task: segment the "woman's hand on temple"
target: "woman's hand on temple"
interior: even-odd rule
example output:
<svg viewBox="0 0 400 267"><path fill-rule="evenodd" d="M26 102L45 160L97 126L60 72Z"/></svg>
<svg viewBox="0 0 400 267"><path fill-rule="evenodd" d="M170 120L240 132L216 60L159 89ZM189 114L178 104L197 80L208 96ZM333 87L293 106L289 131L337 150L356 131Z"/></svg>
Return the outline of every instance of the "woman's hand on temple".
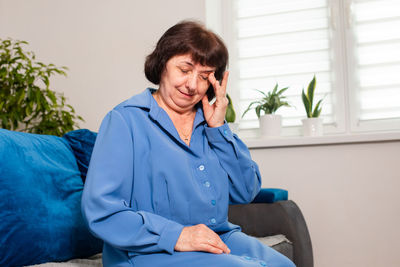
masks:
<svg viewBox="0 0 400 267"><path fill-rule="evenodd" d="M199 224L192 226L184 227L181 233L175 246L175 251L201 251L218 254L225 253L229 254L230 250L217 234L205 225L203 224Z"/></svg>
<svg viewBox="0 0 400 267"><path fill-rule="evenodd" d="M215 79L214 73L210 74L208 78L212 86L213 86L216 98L216 101L210 106L207 95L204 96L202 100L204 116L209 127L218 127L224 124L225 115L228 104L228 100L226 96L226 89L229 72L225 70L221 84Z"/></svg>

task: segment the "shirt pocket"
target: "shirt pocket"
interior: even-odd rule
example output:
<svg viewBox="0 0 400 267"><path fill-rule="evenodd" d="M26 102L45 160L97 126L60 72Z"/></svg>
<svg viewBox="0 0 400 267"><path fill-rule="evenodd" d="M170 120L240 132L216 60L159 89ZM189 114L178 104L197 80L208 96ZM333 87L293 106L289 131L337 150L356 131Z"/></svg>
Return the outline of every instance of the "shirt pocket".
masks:
<svg viewBox="0 0 400 267"><path fill-rule="evenodd" d="M153 193L154 209L155 213L161 216L166 218L171 219L171 208L170 204L171 204L168 187L168 183L166 179L164 177L160 177L154 181Z"/></svg>

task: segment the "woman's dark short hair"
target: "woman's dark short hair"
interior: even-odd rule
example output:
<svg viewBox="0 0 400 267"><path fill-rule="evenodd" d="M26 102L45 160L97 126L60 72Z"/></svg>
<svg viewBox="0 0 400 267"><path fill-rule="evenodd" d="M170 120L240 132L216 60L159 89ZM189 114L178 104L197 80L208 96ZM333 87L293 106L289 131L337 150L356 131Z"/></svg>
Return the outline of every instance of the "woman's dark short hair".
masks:
<svg viewBox="0 0 400 267"><path fill-rule="evenodd" d="M147 79L154 84L159 84L162 73L168 60L177 55L190 54L195 63L216 68L215 75L216 79L221 79L228 62L228 52L226 47L221 39L216 34L211 31L206 29L203 25L198 22L192 21L183 21L168 29L162 36L157 43L155 50L151 54L146 57L145 66L145 74Z"/></svg>

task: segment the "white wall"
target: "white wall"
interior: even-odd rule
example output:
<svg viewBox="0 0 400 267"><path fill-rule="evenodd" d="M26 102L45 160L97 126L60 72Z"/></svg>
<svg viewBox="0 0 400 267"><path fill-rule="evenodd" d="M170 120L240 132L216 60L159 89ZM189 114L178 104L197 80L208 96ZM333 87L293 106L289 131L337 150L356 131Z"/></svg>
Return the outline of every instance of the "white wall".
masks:
<svg viewBox="0 0 400 267"><path fill-rule="evenodd" d="M55 90L65 93L69 101L86 120L82 126L96 131L105 113L117 104L148 86L143 73L144 58L151 51L159 37L166 29L182 19L194 17L204 22L205 12L204 0L149 0L145 1L123 0L112 1L86 0L0 0L0 37L10 37L30 41L29 49L34 50L41 61L70 67L69 77L55 79L53 84ZM397 192L400 187L400 167L399 160L400 142L263 149L252 149L253 158L260 164L264 186L288 188L291 198L299 204L307 220L313 243L316 267L376 267L380 266L391 267L400 266L400 230L400 196Z"/></svg>
<svg viewBox="0 0 400 267"><path fill-rule="evenodd" d="M104 115L116 105L126 99L152 85L145 79L143 68L145 57L152 51L157 41L166 30L179 21L185 19L196 19L204 22L205 12L205 5L203 1L191 0L170 0L166 1L150 0L143 1L135 0L118 0L114 1L102 0L34 0L0 0L0 38L10 37L30 42L28 49L36 52L37 59L45 63L50 63L69 67L68 78L60 77L52 80L53 89L64 93L76 110L87 122L79 124L81 127L97 130Z"/></svg>
<svg viewBox="0 0 400 267"><path fill-rule="evenodd" d="M400 167L399 160L400 142L384 142L378 143L298 147L265 149L255 149L251 151L253 158L259 165L263 178L263 186L268 187L277 187L289 189L289 198L294 200L302 210L308 225L313 244L316 267L396 267L400 266L399 242L400 238Z"/></svg>

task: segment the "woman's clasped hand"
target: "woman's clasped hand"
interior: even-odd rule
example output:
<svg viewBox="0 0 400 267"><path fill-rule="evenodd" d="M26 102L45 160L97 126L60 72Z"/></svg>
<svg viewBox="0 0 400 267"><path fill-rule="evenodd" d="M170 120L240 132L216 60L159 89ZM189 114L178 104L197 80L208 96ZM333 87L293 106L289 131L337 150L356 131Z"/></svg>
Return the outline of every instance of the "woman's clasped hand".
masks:
<svg viewBox="0 0 400 267"><path fill-rule="evenodd" d="M184 227L178 240L175 247L175 251L201 251L213 253L218 254L224 253L229 254L230 250L227 246L221 239L218 234L217 234L205 225L203 224L197 224L199 225Z"/></svg>

